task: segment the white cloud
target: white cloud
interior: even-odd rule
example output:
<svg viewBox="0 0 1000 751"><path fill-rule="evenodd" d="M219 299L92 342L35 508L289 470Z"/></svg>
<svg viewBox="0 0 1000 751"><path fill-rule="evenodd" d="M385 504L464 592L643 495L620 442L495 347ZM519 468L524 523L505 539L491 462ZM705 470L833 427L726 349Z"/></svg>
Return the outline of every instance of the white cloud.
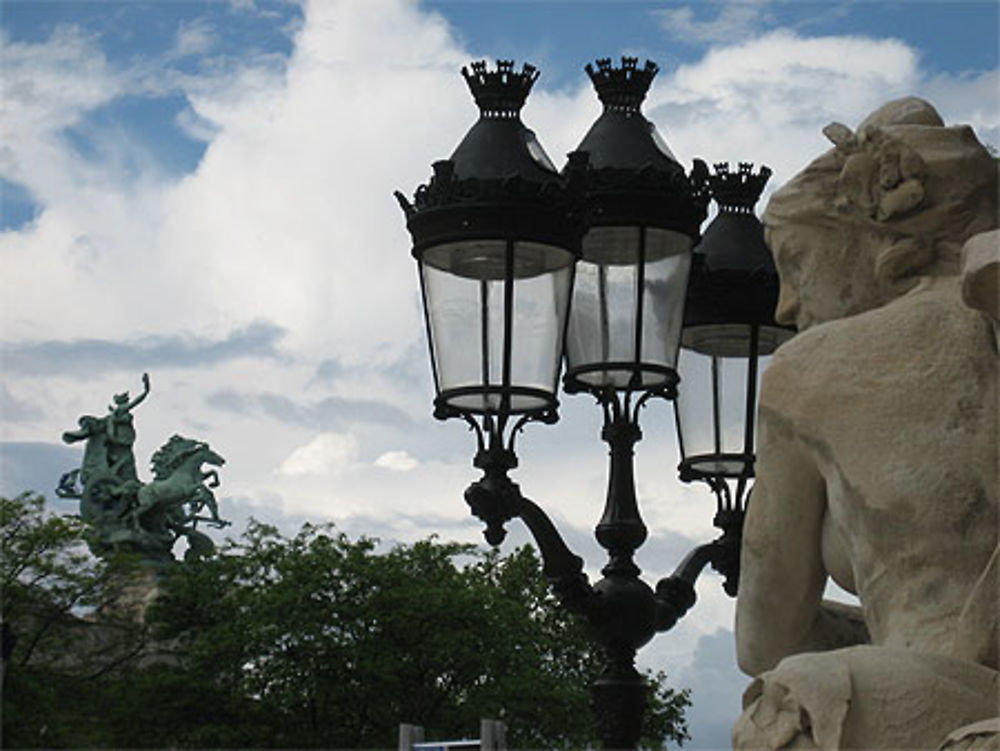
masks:
<svg viewBox="0 0 1000 751"><path fill-rule="evenodd" d="M671 676L673 685L690 687L692 691L692 706L687 714L689 724L698 730L692 740L691 749L720 749L729 747L731 729L739 714L743 690L749 685L750 679L738 671L735 660L735 641L731 627L709 630L700 636L693 651L691 663Z"/></svg>
<svg viewBox="0 0 1000 751"><path fill-rule="evenodd" d="M47 134L76 123L82 114L108 102L122 91L122 77L109 66L96 38L73 26L57 25L49 39L41 43L4 41L4 117L2 123L5 144L9 150L16 150L34 134ZM8 139L16 139L16 143L10 144Z"/></svg>
<svg viewBox="0 0 1000 751"><path fill-rule="evenodd" d="M127 89L109 68L92 39L65 29L43 44L10 45L7 70L14 93L10 104L20 137L8 139L6 176L32 175L29 187L44 209L34 224L0 237L8 273L0 285L12 314L4 320L8 336L31 337L41 329L58 336L121 335L183 327L218 332L253 318L266 318L290 329L297 350L336 352L349 362L392 361L420 335L415 273L405 251L408 240L392 189L412 190L429 175L431 160L446 155L473 113L456 71L465 56L453 43L442 20L420 14L411 2L372 2L313 3L287 66L255 63L209 78L171 77L189 96L193 111L181 123L211 141L197 172L174 184L140 160L132 176L115 169L116 162L138 163L112 138L98 165L86 162L67 145L60 130ZM42 288L58 299L88 298L87 318L65 316L31 291ZM188 41L204 34L197 26L188 30ZM115 279L115 294L106 294L107 279ZM449 106L427 108L429 99ZM452 128L440 114L452 112Z"/></svg>
<svg viewBox="0 0 1000 751"><path fill-rule="evenodd" d="M29 187L45 208L32 225L0 238L8 271L0 289L12 314L4 321L8 334L29 337L41 329L60 336L189 330L218 333L261 317L289 330L289 348L310 358L335 353L347 363L389 363L420 338L415 270L404 254L409 241L390 191L410 191L429 176L429 162L448 154L476 114L456 71L467 59L443 20L401 0L309 3L289 61L253 59L240 67L205 77L171 75L192 102L178 122L209 145L197 171L176 183L162 176L134 144L129 152L121 138L108 137L99 165L78 158L60 137L60 128L135 85L110 68L93 39L65 27L43 45L14 44L7 74L22 95L13 97L17 135L5 151L10 174L32 175ZM825 146L819 130L832 118L855 122L884 99L928 87L940 93L959 115L984 110L991 78L924 82L915 52L899 41L855 38L803 38L789 32L776 32L743 43L714 49L698 62L661 75L646 109L684 163L699 155L711 161L746 159L770 164L776 185ZM599 110L585 79L575 90L534 92L524 114L556 160L575 146ZM87 317L62 316L31 290L41 288L60 299L88 299ZM208 29L195 23L181 30L187 44L207 44ZM116 279L115 295L105 294L109 278Z"/></svg>
<svg viewBox="0 0 1000 751"><path fill-rule="evenodd" d="M201 117L190 108L186 108L178 113L176 120L178 127L189 137L195 140L210 142L218 135L219 129L210 121L205 118Z"/></svg>
<svg viewBox="0 0 1000 751"><path fill-rule="evenodd" d="M376 466L398 472L407 472L416 468L420 463L404 450L392 450L384 453L377 457L373 463Z"/></svg>
<svg viewBox="0 0 1000 751"><path fill-rule="evenodd" d="M820 130L833 119L853 126L876 107L893 98L924 93L928 83L919 65L919 55L901 40L858 37L805 37L788 30L778 30L745 42L711 49L697 62L681 66L656 82L646 109L682 162L689 165L695 156L709 161L749 161L768 164L775 172L771 187L780 185L828 146ZM961 117L968 112L945 112L945 118Z"/></svg>
<svg viewBox="0 0 1000 751"><path fill-rule="evenodd" d="M696 20L695 12L691 6L654 11L664 31L680 41L689 42L697 42L724 43L746 38L757 31L765 17L768 0L746 0L740 2L718 5L713 3L710 7L719 9L716 17L706 20Z"/></svg>
<svg viewBox="0 0 1000 751"><path fill-rule="evenodd" d="M137 416L139 465L173 431L204 437L227 458L221 494L280 505L284 512L346 523L359 517L409 529L408 539L426 535L429 524L478 540L479 526L470 519L460 492L471 479L466 435L432 423L419 461L397 448L411 440L394 426L357 424L348 416L337 433L309 434L302 426L216 408L202 399L218 391L268 391L304 404L379 396L427 420L430 410L415 271L401 214L391 190L411 191L428 178L433 159L446 156L476 115L457 70L468 58L451 39L443 21L423 15L409 2L352 2L309 5L290 60L252 59L206 77L171 75L142 81L151 88L181 86L191 105L190 122L209 145L197 170L176 182L151 173L126 182L103 161L89 166L64 144L55 121L43 135L58 146L42 166L64 178L45 196L38 222L0 237L7 273L2 281L5 338L14 340L94 338L115 342L135 335L185 333L215 339L258 318L290 330L284 363L245 359L190 373L164 365L153 373L154 392ZM26 405L45 405L46 419L20 425L11 438L52 441L80 414L103 410L102 401L136 377L112 371L85 384L65 378L5 379ZM342 374L322 381L312 378L317 364L332 357L343 363ZM420 352L420 377L383 373L386 362L405 370L415 350ZM379 463L359 462L360 446Z"/></svg>
<svg viewBox="0 0 1000 751"><path fill-rule="evenodd" d="M1000 69L985 71L954 74L938 74L928 80L924 88L927 98L946 114L946 121L973 124L981 141L1000 148Z"/></svg>
<svg viewBox="0 0 1000 751"><path fill-rule="evenodd" d="M279 467L278 472L285 475L338 475L350 469L357 459L358 451L358 441L353 434L324 433L317 436L308 443L295 449Z"/></svg>
<svg viewBox="0 0 1000 751"><path fill-rule="evenodd" d="M217 35L209 23L203 19L196 19L188 22L181 22L177 31L174 48L172 52L173 56L182 57L204 54L213 48L217 41Z"/></svg>
<svg viewBox="0 0 1000 751"><path fill-rule="evenodd" d="M46 207L76 203L81 199L80 189L112 187L103 172L114 172L114 164L96 171L83 160L75 158L63 134L64 130L78 124L86 114L112 101L127 90L126 77L110 66L95 37L73 26L57 25L45 42L5 42L3 52L3 115L0 122L0 176L25 187L34 199ZM6 266L8 278L18 267ZM23 292L7 300L14 301L25 296Z"/></svg>

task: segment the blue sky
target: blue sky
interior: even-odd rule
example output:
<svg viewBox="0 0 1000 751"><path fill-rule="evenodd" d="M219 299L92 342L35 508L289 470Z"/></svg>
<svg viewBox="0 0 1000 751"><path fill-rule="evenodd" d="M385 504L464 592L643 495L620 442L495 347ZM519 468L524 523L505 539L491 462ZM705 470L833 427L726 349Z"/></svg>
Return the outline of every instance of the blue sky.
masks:
<svg viewBox="0 0 1000 751"><path fill-rule="evenodd" d="M252 514L292 529L305 519L333 519L347 531L411 541L436 531L446 538L479 541L479 525L468 516L460 493L473 478L471 438L461 426L431 419L431 390L409 239L392 190L411 191L430 175L430 162L448 156L477 114L458 71L469 59L507 57L534 62L542 73L523 115L558 165L599 112L582 66L600 56L637 55L661 65L645 110L681 160L746 160L771 165L778 186L827 147L820 129L834 119L852 127L887 99L916 94L935 103L948 123L971 123L985 143L1000 145L997 2L418 2L407 0L56 2L7 0L2 6L3 119L0 129L2 355L0 492L49 491L80 456L57 438L83 413L102 414L112 393L140 388L139 375L149 370L154 393L137 411L139 465L174 431L207 440L225 456L221 507L238 525ZM600 514L605 480L597 410L584 397L565 398L560 425L532 427L523 438L517 479L528 494L550 510L594 572L603 562L590 530ZM724 748L746 679L735 670L731 635L732 605L713 576L706 576L693 613L642 651L644 664L668 670L674 683L694 688L693 748ZM637 451L639 492L651 538L638 557L650 580L669 572L691 546L712 537L710 496L675 481L676 455L669 410L650 407Z"/></svg>

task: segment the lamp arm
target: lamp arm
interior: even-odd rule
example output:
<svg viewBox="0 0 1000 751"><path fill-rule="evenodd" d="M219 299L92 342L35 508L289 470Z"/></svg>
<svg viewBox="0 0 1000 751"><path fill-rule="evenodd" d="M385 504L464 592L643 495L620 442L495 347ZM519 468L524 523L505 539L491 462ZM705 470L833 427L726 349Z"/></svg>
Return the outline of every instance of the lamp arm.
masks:
<svg viewBox="0 0 1000 751"><path fill-rule="evenodd" d="M723 528L723 534L711 542L700 545L690 552L680 563L671 575L660 580L656 585L655 594L657 605L657 631L668 631L696 602L695 582L708 563L724 577L723 589L732 597L736 597L739 577L739 555L741 544L742 523L744 514L741 510L722 513L716 518L716 526Z"/></svg>
<svg viewBox="0 0 1000 751"><path fill-rule="evenodd" d="M514 517L520 517L530 531L542 556L543 572L556 596L570 612L586 616L594 611L597 595L583 571L584 561L570 550L551 520L539 506L522 494L518 485L509 479L507 472L518 464L512 449L504 446L496 430L491 430L489 445L478 452L474 464L484 472L482 479L471 484L465 491L465 498L474 515L486 523L485 537L490 544L498 546L505 536L504 523Z"/></svg>
<svg viewBox="0 0 1000 751"><path fill-rule="evenodd" d="M583 570L584 561L570 550L553 523L542 509L528 498L521 496L518 500L518 515L528 528L541 553L543 562L543 571L553 591L564 606L571 612L582 615L591 612L598 596Z"/></svg>
<svg viewBox="0 0 1000 751"><path fill-rule="evenodd" d="M694 584L704 568L712 559L716 543L714 541L697 547L684 558L671 575L660 580L656 585L655 594L657 618L656 629L660 632L669 630L680 620L695 603L697 598Z"/></svg>
<svg viewBox="0 0 1000 751"><path fill-rule="evenodd" d="M682 580L693 586L695 582L706 566L714 559L717 547L717 540L697 546L683 559L669 578Z"/></svg>

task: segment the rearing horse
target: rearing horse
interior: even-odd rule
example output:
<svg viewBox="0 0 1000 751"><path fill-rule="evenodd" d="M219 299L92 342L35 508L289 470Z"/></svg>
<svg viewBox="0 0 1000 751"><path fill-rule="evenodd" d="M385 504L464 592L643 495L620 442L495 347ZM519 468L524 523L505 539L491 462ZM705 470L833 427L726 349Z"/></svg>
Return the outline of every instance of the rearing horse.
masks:
<svg viewBox="0 0 1000 751"><path fill-rule="evenodd" d="M227 523L218 516L214 495L204 481L214 479L213 487L219 483L215 470L202 471L203 463L221 467L226 461L211 449L207 443L175 435L153 454L152 461L154 480L138 489L136 506L129 513L135 526L157 537L186 535L191 546L189 553L196 557L212 550L214 546L208 538L195 530L188 522L197 520L196 513L203 506L207 505L212 513L209 522L221 527ZM190 512L184 512L184 504L190 504Z"/></svg>

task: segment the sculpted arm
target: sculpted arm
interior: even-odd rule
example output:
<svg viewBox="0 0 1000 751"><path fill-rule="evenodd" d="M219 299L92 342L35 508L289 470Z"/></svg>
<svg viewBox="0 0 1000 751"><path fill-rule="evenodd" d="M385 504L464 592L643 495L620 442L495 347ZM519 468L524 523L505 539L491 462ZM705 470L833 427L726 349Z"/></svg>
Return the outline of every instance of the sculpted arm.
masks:
<svg viewBox="0 0 1000 751"><path fill-rule="evenodd" d="M743 535L740 587L736 615L737 656L741 670L752 676L772 668L784 657L802 652L827 650L867 641L857 608L821 601L827 578L822 555L822 530L826 507L826 484L808 450L780 416L761 407L757 480L748 509Z"/></svg>
<svg viewBox="0 0 1000 751"><path fill-rule="evenodd" d="M148 395L150 391L150 382L148 373L142 373L143 392L130 402L125 409L125 411L129 411L143 401Z"/></svg>

